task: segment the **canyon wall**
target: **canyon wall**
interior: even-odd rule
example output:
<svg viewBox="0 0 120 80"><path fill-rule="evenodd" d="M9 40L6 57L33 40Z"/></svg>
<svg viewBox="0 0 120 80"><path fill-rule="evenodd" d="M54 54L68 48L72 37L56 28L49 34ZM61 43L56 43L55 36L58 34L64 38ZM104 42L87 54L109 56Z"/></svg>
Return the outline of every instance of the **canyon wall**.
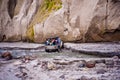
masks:
<svg viewBox="0 0 120 80"><path fill-rule="evenodd" d="M87 42L116 41L120 41L120 0L0 0L0 41L24 41L37 42L41 43L45 41L47 39L46 38L58 36L64 41L67 42Z"/></svg>

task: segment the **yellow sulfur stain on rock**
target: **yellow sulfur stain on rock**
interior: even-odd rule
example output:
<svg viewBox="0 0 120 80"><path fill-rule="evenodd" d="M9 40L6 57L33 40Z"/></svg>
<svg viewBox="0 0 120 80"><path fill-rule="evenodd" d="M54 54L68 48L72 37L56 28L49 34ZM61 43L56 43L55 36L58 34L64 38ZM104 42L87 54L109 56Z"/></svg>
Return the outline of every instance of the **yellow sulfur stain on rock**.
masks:
<svg viewBox="0 0 120 80"><path fill-rule="evenodd" d="M49 18L50 13L51 13L61 8L62 7L62 3L61 0L44 0L38 10L35 16L32 21L28 27L27 34L26 32L28 39L31 39L29 40L34 41L34 33L33 26L38 23L44 22L47 18L48 16Z"/></svg>

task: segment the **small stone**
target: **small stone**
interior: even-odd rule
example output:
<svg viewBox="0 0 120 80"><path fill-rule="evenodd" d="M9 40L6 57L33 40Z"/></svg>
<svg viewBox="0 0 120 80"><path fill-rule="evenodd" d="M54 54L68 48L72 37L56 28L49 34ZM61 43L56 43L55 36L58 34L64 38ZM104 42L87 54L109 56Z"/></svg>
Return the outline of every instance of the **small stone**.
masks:
<svg viewBox="0 0 120 80"><path fill-rule="evenodd" d="M41 64L40 63L38 60L38 59L34 60L29 63L34 67L36 67Z"/></svg>
<svg viewBox="0 0 120 80"><path fill-rule="evenodd" d="M113 56L112 59L114 62L115 67L116 65L120 65L119 57L117 56Z"/></svg>
<svg viewBox="0 0 120 80"><path fill-rule="evenodd" d="M106 60L105 63L107 65L114 65L114 61L112 60Z"/></svg>
<svg viewBox="0 0 120 80"><path fill-rule="evenodd" d="M120 66L120 60L119 60L114 63L119 66Z"/></svg>
<svg viewBox="0 0 120 80"><path fill-rule="evenodd" d="M63 65L68 65L72 63L71 61L59 60L61 61L57 61L53 62L56 64Z"/></svg>
<svg viewBox="0 0 120 80"><path fill-rule="evenodd" d="M29 77L30 80L31 80L35 79L33 77Z"/></svg>
<svg viewBox="0 0 120 80"><path fill-rule="evenodd" d="M21 72L24 72L29 71L26 67L25 65L21 65L17 68L20 69Z"/></svg>
<svg viewBox="0 0 120 80"><path fill-rule="evenodd" d="M102 60L97 60L94 62L99 63L105 63L105 59L100 59Z"/></svg>
<svg viewBox="0 0 120 80"><path fill-rule="evenodd" d="M87 80L89 79L85 76L81 76L80 80Z"/></svg>
<svg viewBox="0 0 120 80"><path fill-rule="evenodd" d="M83 68L81 67L86 67L86 61L80 61L78 67Z"/></svg>
<svg viewBox="0 0 120 80"><path fill-rule="evenodd" d="M10 52L5 52L3 53L2 53L1 57L6 59L7 60L13 59L12 58L12 56Z"/></svg>
<svg viewBox="0 0 120 80"><path fill-rule="evenodd" d="M99 63L95 65L96 69L105 69L106 68L106 64L102 63Z"/></svg>
<svg viewBox="0 0 120 80"><path fill-rule="evenodd" d="M32 57L30 56L25 56L25 58L24 56L25 60L32 60Z"/></svg>
<svg viewBox="0 0 120 80"><path fill-rule="evenodd" d="M65 77L65 75L62 75L58 78L64 79Z"/></svg>
<svg viewBox="0 0 120 80"><path fill-rule="evenodd" d="M114 61L112 60L106 60L105 63L106 64L108 68L112 68L114 65Z"/></svg>
<svg viewBox="0 0 120 80"><path fill-rule="evenodd" d="M19 78L23 78L22 77L27 75L27 73L22 73L24 72L20 73L22 72L17 73L19 72L15 73L15 76Z"/></svg>
<svg viewBox="0 0 120 80"><path fill-rule="evenodd" d="M22 60L24 63L28 63L30 60L34 60L36 58L33 56L27 55L25 56L24 56Z"/></svg>
<svg viewBox="0 0 120 80"><path fill-rule="evenodd" d="M97 74L105 74L103 73L108 72L104 69L98 69L97 72Z"/></svg>
<svg viewBox="0 0 120 80"><path fill-rule="evenodd" d="M91 68L95 67L95 63L96 65L95 61L88 61L87 60L86 65L87 68Z"/></svg>
<svg viewBox="0 0 120 80"><path fill-rule="evenodd" d="M23 71L22 76L26 76L27 74L28 73L24 72Z"/></svg>
<svg viewBox="0 0 120 80"><path fill-rule="evenodd" d="M118 60L120 58L117 56L113 56L112 59Z"/></svg>
<svg viewBox="0 0 120 80"><path fill-rule="evenodd" d="M19 73L15 73L15 76L19 78L23 77L21 76L23 75Z"/></svg>
<svg viewBox="0 0 120 80"><path fill-rule="evenodd" d="M16 73L15 76L19 78L22 78L27 76L27 73L25 72L21 72L23 73Z"/></svg>
<svg viewBox="0 0 120 80"><path fill-rule="evenodd" d="M52 62L48 62L47 66L48 70L55 70L56 69L56 65Z"/></svg>
<svg viewBox="0 0 120 80"><path fill-rule="evenodd" d="M21 65L23 63L20 61L15 61L13 64L14 66Z"/></svg>
<svg viewBox="0 0 120 80"><path fill-rule="evenodd" d="M98 80L94 77L93 77L88 80Z"/></svg>
<svg viewBox="0 0 120 80"><path fill-rule="evenodd" d="M22 69L27 67L25 65L21 65L17 68Z"/></svg>
<svg viewBox="0 0 120 80"><path fill-rule="evenodd" d="M42 61L41 64L41 68L46 69L47 69L47 63L49 62L45 61Z"/></svg>

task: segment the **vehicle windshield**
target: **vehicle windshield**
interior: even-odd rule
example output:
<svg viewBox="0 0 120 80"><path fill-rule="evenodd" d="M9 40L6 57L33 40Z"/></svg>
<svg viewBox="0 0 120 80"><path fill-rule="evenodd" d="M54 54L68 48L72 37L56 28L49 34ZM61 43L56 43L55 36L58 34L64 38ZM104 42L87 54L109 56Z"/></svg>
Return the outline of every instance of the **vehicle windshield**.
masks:
<svg viewBox="0 0 120 80"><path fill-rule="evenodd" d="M54 37L56 38L50 38L46 39L45 45L52 45L50 46L55 45L61 44L60 43L61 41L59 37Z"/></svg>

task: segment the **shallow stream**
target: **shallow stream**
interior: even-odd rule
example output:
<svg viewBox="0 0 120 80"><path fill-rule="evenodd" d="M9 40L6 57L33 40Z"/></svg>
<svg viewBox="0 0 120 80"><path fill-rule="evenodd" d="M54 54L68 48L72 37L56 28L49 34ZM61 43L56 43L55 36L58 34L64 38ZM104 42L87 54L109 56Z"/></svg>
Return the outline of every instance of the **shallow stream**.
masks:
<svg viewBox="0 0 120 80"><path fill-rule="evenodd" d="M19 57L27 55L34 55L41 58L100 58L104 56L93 55L85 54L87 53L74 52L70 50L63 50L60 52L45 52L44 49L32 50L27 50L17 49L9 50L5 49L4 51L4 49L0 49L0 53L3 53L9 51L7 52L11 52L14 57Z"/></svg>

